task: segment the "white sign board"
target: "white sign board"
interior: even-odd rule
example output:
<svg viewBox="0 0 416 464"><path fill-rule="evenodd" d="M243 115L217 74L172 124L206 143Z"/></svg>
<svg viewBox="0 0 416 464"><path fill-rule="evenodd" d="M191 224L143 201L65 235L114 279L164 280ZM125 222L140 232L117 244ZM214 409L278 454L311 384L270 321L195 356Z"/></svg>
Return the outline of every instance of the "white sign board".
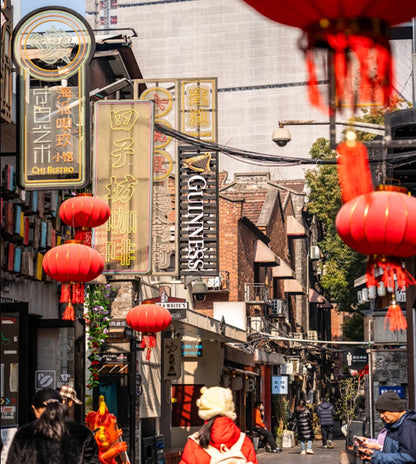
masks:
<svg viewBox="0 0 416 464"><path fill-rule="evenodd" d="M272 382L271 386L272 394L288 394L288 376L272 376Z"/></svg>

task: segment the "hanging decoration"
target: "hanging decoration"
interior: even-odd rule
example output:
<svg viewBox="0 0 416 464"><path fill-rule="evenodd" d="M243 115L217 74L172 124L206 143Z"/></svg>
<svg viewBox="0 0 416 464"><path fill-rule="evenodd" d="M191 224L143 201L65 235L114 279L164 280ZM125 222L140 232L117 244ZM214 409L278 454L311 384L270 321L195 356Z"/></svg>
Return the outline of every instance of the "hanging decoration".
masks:
<svg viewBox="0 0 416 464"><path fill-rule="evenodd" d="M111 211L109 206L105 202L99 198L95 197L90 193L79 193L76 197L70 198L64 201L61 205L59 210L59 214L62 221L75 229L75 234L74 239L81 240L83 244L91 246L92 234L92 228L97 227L105 223L110 216Z"/></svg>
<svg viewBox="0 0 416 464"><path fill-rule="evenodd" d="M382 286L394 295L396 288L404 289L410 285L416 284L416 280L404 267L403 259L416 254L416 199L406 194L406 189L397 186L387 185L381 185L372 190L371 178L366 151L362 144L349 138L347 142L337 147L338 156L337 160L339 179L342 192L342 197L345 202L338 212L336 219L336 226L338 234L347 245L358 252L369 255L366 274L366 282L369 289ZM386 315L385 324L390 320L390 330L394 331L407 328L406 320L403 316L400 308L393 299Z"/></svg>
<svg viewBox="0 0 416 464"><path fill-rule="evenodd" d="M146 360L150 360L151 351L156 345L156 339L154 335L155 332L160 332L166 329L170 324L172 320L171 312L159 305L150 303L144 303L133 308L127 313L126 320L127 324L135 331L142 332L143 336L142 341L140 346L143 348L147 348L146 356Z"/></svg>
<svg viewBox="0 0 416 464"><path fill-rule="evenodd" d="M60 302L68 304L63 315L63 320L75 320L73 304L84 303L84 288L83 283L93 280L101 274L104 266L104 260L98 252L91 248L83 244L78 240L67 240L64 245L60 245L51 249L44 255L42 265L45 272L52 278L63 283L62 287Z"/></svg>
<svg viewBox="0 0 416 464"><path fill-rule="evenodd" d="M358 99L367 103L374 102L377 88L382 92L382 103L388 105L393 89L393 70L391 53L389 43L389 27L411 20L416 14L416 2L412 0L402 0L399 4L393 0L383 0L368 2L358 2L354 0L328 0L324 2L317 0L243 0L263 15L277 22L302 29L304 34L299 47L304 50L309 77L309 94L311 103L320 107L324 107L323 99L318 90L318 81L315 60L315 51L319 49L330 49L334 55L332 72L335 76L336 98L338 104L345 103L347 98L346 89L350 88L353 101L348 103L356 104Z"/></svg>

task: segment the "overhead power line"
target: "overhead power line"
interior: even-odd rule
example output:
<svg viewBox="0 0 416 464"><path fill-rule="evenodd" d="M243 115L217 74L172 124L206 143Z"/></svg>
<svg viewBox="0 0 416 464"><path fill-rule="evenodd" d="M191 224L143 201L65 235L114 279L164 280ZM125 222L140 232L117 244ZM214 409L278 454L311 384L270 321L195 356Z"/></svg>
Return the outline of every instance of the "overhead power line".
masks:
<svg viewBox="0 0 416 464"><path fill-rule="evenodd" d="M155 129L160 132L182 142L184 142L202 149L213 151L217 151L234 158L239 157L247 160L260 161L263 163L283 165L334 165L337 163L335 159L316 159L267 154L258 152L245 150L223 145L213 142L202 140L155 122ZM393 165L398 163L402 164L408 164L416 160L416 151L411 151L394 154L390 154L386 155L380 154L369 155L369 160L370 164L376 164L380 162L387 161ZM392 143L395 145L403 141L393 141ZM370 141L369 145L374 147L374 144Z"/></svg>

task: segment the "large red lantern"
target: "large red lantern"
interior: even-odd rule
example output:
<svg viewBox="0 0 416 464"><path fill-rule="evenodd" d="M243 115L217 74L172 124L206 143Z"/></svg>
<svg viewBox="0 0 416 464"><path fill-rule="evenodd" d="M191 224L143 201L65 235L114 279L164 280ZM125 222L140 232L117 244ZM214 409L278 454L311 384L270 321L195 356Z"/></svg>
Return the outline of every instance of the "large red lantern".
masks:
<svg viewBox="0 0 416 464"><path fill-rule="evenodd" d="M403 289L416 283L415 279L404 267L402 259L416 254L416 199L405 194L402 188L391 186L379 186L378 190L360 195L346 202L339 211L336 218L336 224L337 232L345 243L353 249L361 253L369 255L366 277L368 287L377 286L381 280L387 290L393 293L396 286ZM398 305L394 301L387 314L386 321L390 319L390 330L406 329L407 324Z"/></svg>
<svg viewBox="0 0 416 464"><path fill-rule="evenodd" d="M403 0L399 2L392 0L365 1L349 0L327 0L323 1L299 0L243 0L263 15L277 22L302 29L305 35L300 47L305 50L309 77L310 98L312 103L322 107L322 102L317 89L317 78L312 50L319 48L326 48L334 51L334 69L336 85L336 96L339 103L345 102L347 83L359 79L359 85L353 96L353 104L359 96L367 102L374 101L374 90L378 88L382 90L384 103L388 104L393 86L391 55L388 37L388 28L407 21L416 16L416 2L412 0ZM354 60L359 68L353 77Z"/></svg>
<svg viewBox="0 0 416 464"><path fill-rule="evenodd" d="M75 239L80 240L87 245L91 245L91 229L99 226L105 223L110 216L111 211L109 206L102 200L94 196L90 193L81 193L74 197L66 200L61 204L59 212L60 217L64 223L75 228Z"/></svg>
<svg viewBox="0 0 416 464"><path fill-rule="evenodd" d="M93 280L100 275L104 267L104 260L98 252L88 246L84 245L78 240L67 240L64 245L57 246L49 250L44 256L42 264L44 270L52 279L63 282L60 303L69 303L63 315L63 319L75 320L72 303L84 303L84 292L83 283Z"/></svg>
<svg viewBox="0 0 416 464"><path fill-rule="evenodd" d="M168 310L157 304L142 304L133 308L127 313L126 320L127 324L133 329L143 333L143 337L141 347L147 347L146 359L150 360L151 348L156 347L156 340L153 333L165 330L170 324L172 320L171 314Z"/></svg>

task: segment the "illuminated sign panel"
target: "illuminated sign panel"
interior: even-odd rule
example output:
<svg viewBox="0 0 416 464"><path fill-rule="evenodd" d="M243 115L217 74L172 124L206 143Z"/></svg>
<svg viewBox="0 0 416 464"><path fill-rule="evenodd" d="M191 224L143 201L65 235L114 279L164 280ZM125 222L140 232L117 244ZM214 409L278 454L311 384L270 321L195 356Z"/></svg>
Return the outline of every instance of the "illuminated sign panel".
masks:
<svg viewBox="0 0 416 464"><path fill-rule="evenodd" d="M89 99L87 70L95 49L94 35L89 25L82 16L71 10L61 7L53 7L35 10L23 18L16 27L13 38L13 57L17 70L17 90L20 109L18 124L18 140L19 152L18 183L27 190L74 188L83 188L89 181Z"/></svg>
<svg viewBox="0 0 416 464"><path fill-rule="evenodd" d="M147 273L150 269L150 257L151 237L150 232L152 187L153 103L148 101L133 101L129 100L113 101L106 100L95 104L94 172L93 181L94 194L107 202L111 209L111 215L106 224L94 229L94 247L105 259L104 273Z"/></svg>
<svg viewBox="0 0 416 464"><path fill-rule="evenodd" d="M179 223L180 233L180 276L188 275L192 276L203 275L218 275L218 157L218 153L199 151L192 147L179 147L180 176L179 196L180 202L180 219Z"/></svg>

